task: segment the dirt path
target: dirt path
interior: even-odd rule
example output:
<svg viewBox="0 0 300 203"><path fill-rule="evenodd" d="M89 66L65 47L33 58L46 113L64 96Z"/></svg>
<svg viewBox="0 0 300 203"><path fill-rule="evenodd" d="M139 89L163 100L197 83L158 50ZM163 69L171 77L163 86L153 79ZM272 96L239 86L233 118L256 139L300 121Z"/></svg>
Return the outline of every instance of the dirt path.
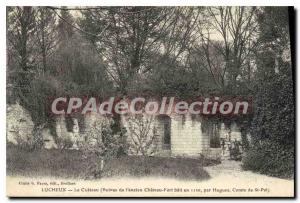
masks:
<svg viewBox="0 0 300 203"><path fill-rule="evenodd" d="M213 166L203 168L210 174L211 178L208 182L216 183L217 184L225 183L234 187L243 187L247 186L250 188L257 188L262 190L264 188L268 190L268 193L272 192L273 193L283 193L288 191L292 191L294 184L294 180L282 179L268 176L248 171L243 170L241 166L241 162L237 161L229 160L223 160L221 164Z"/></svg>
<svg viewBox="0 0 300 203"><path fill-rule="evenodd" d="M240 177L241 175L244 176L246 175L247 172L248 171L243 171L241 167L241 162L237 161L229 160L222 160L222 163L217 165L206 167L203 168L210 174L212 178L215 178L220 177L226 175L224 176Z"/></svg>
<svg viewBox="0 0 300 203"><path fill-rule="evenodd" d="M280 181L288 181L293 182L292 180L282 179L274 177L267 176L265 175L243 170L241 166L241 162L240 161L226 160L222 160L222 163L217 165L203 168L209 173L212 178L220 178L225 177L234 179L236 178L242 180L250 180L255 181L253 180L261 181L265 182L265 181L269 182Z"/></svg>

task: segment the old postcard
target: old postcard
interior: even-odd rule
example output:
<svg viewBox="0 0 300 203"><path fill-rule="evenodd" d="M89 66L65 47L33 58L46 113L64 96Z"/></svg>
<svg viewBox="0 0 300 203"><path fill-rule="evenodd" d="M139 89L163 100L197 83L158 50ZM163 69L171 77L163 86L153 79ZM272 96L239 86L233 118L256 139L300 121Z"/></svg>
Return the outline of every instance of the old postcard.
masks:
<svg viewBox="0 0 300 203"><path fill-rule="evenodd" d="M7 196L12 197L294 197L295 135L294 51L294 7L197 7L121 6L117 7L99 6L90 7L76 6L8 6L6 16L7 49L6 88L7 99L6 114L6 180Z"/></svg>

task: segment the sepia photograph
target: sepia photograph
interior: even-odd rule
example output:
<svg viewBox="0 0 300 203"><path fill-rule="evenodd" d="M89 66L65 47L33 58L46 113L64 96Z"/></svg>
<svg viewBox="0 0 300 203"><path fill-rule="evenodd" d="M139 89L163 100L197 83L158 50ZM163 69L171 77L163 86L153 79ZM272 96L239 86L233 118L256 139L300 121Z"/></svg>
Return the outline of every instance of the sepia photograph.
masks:
<svg viewBox="0 0 300 203"><path fill-rule="evenodd" d="M6 196L11 197L215 197L276 197L295 198L295 191L296 80L295 69L295 7L259 6L200 6L6 6Z"/></svg>

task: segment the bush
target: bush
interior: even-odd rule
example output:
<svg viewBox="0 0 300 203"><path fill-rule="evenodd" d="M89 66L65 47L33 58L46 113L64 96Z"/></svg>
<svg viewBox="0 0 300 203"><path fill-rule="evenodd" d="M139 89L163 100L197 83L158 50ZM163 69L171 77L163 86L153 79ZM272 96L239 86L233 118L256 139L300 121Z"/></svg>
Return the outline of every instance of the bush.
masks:
<svg viewBox="0 0 300 203"><path fill-rule="evenodd" d="M258 22L260 26L260 35L258 41L262 42L259 50L259 54L257 58L257 81L254 98L253 106L254 114L251 126L251 143L248 151L244 159L244 168L274 176L285 177L292 177L294 172L295 123L295 102L292 64L289 56L285 57L283 53L290 50L289 44L288 11L286 8L278 8L274 10L269 8L264 8L265 12L258 15ZM269 34L272 29L272 35Z"/></svg>
<svg viewBox="0 0 300 203"><path fill-rule="evenodd" d="M285 178L292 178L294 174L294 154L293 147L290 148L284 147L280 144L274 144L274 142L264 141L251 147L246 153L245 157L243 159L243 168L247 170L251 170L257 172L273 176Z"/></svg>
<svg viewBox="0 0 300 203"><path fill-rule="evenodd" d="M58 146L59 149L68 149L72 147L73 146L73 142L71 138L69 137L56 137L56 142Z"/></svg>
<svg viewBox="0 0 300 203"><path fill-rule="evenodd" d="M28 151L34 151L42 148L44 144L42 136L41 131L43 127L44 126L36 126L33 128L32 135L27 138L29 139L24 140L19 134L16 138L18 145L21 149Z"/></svg>
<svg viewBox="0 0 300 203"><path fill-rule="evenodd" d="M88 133L86 134L85 141L79 144L80 149L83 153L83 156L85 159L96 158L97 160L86 168L86 177L98 178L102 176L102 170L105 163L110 159L115 158L119 158L127 153L127 143L125 134L123 130L115 126L117 121L113 119L109 118L101 118L103 119L98 119L91 125Z"/></svg>
<svg viewBox="0 0 300 203"><path fill-rule="evenodd" d="M281 73L269 73L269 75L263 77L263 81L261 81L261 85L257 90L257 94L254 100L254 115L251 127L251 144L244 160L245 168L261 172L268 175L282 177L292 177L294 172L294 156L295 134L295 125L294 121L295 109L293 89L293 83L291 69L290 65L282 62L280 64Z"/></svg>

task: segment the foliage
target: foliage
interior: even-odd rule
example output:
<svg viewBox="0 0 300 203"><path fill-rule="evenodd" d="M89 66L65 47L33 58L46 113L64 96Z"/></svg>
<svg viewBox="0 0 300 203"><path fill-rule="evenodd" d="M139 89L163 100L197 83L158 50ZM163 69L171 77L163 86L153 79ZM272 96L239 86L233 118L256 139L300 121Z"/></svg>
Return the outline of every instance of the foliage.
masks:
<svg viewBox="0 0 300 203"><path fill-rule="evenodd" d="M63 149L68 149L72 148L73 144L73 142L70 136L66 136L68 137L56 137L56 139L55 140L58 147L60 149L65 150Z"/></svg>
<svg viewBox="0 0 300 203"><path fill-rule="evenodd" d="M288 40L288 21L287 14L285 18L273 18L273 16L277 16L279 11L282 15L288 11L284 8L277 8L276 15L272 9L266 8L266 12L262 18L261 27L262 37L260 40L264 43L261 50L261 54L258 59L259 69L257 92L254 101L255 113L253 118L251 131L252 139L250 147L244 160L244 164L245 168L276 176L292 176L294 169L294 155L295 133L295 116L294 91L291 65L291 61L283 61L282 54L288 46L282 46L280 43ZM272 36L272 38L266 38L265 31L269 29L266 26L274 27ZM273 19L272 24L265 25L269 21L269 16ZM273 43L266 43L271 39ZM276 50L277 55L271 50ZM276 26L279 30L274 30ZM255 162L252 160L258 160Z"/></svg>
<svg viewBox="0 0 300 203"><path fill-rule="evenodd" d="M293 86L291 76L289 78L285 73L281 73L274 81L274 77L269 81L264 81L264 85L263 89L259 90L255 101L256 107L252 125L252 143L244 161L245 168L255 170L272 175L285 176L285 174L293 175L294 159L294 144L295 137L294 118L294 105ZM254 165L252 161L257 155L258 161L261 156L265 159L261 162L257 161Z"/></svg>
<svg viewBox="0 0 300 203"><path fill-rule="evenodd" d="M292 145L289 149L280 143L276 143L272 140L268 139L254 145L248 150L243 158L243 168L247 170L251 170L260 173L283 178L294 178L294 150Z"/></svg>

